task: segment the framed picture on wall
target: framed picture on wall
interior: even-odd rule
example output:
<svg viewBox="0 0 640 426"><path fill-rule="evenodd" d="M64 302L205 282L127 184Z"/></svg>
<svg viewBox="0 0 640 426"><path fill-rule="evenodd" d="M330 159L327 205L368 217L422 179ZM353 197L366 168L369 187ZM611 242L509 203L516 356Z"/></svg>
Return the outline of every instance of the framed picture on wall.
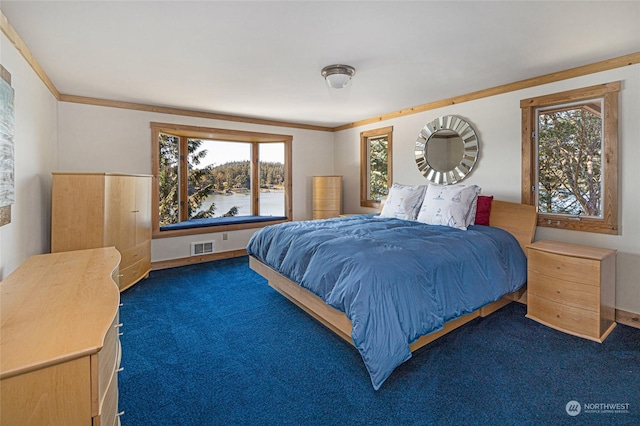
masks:
<svg viewBox="0 0 640 426"><path fill-rule="evenodd" d="M15 125L14 108L14 90L11 86L11 75L4 67L0 65L0 227L11 222L11 206L15 200L14 173L14 145L13 141Z"/></svg>

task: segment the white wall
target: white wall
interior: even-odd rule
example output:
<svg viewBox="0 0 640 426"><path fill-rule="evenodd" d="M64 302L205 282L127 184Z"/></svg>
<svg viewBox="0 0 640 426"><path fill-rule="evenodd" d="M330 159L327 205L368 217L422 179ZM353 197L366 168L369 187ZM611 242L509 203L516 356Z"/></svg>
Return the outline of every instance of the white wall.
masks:
<svg viewBox="0 0 640 426"><path fill-rule="evenodd" d="M620 80L622 84L619 101L619 215L620 235L615 236L538 227L535 240L550 239L617 249L617 285L616 308L640 314L640 221L637 216L640 209L640 192L637 187L639 181L637 164L640 154L640 64L613 70L450 106L343 131L336 133L334 154L335 174L344 174L345 212L367 212L372 211L359 206L359 135L361 131L393 125L393 177L396 182L411 184L426 183L416 167L414 157L414 144L420 129L436 117L449 114L461 116L471 122L480 137L480 156L476 166L465 182L480 185L484 193L502 200L521 202L521 119L520 100L542 95Z"/></svg>
<svg viewBox="0 0 640 426"><path fill-rule="evenodd" d="M312 175L333 174L333 133L325 132L241 123L96 106L61 102L58 107L59 113L59 149L60 157L58 171L113 172L151 174L151 135L150 122L160 122L258 132L292 135L293 177L292 207L294 220L311 219L311 179ZM248 240L256 230L228 231L228 240L223 240L221 233L204 234L171 238L154 239L152 243L152 261L175 259L190 256L190 242L215 241L215 253L245 248Z"/></svg>
<svg viewBox="0 0 640 426"><path fill-rule="evenodd" d="M15 111L14 162L15 204L11 207L12 218L11 223L0 227L0 279L4 279L31 255L49 252L50 243L50 194L51 182L50 173L55 167L57 159L57 101L4 34L0 34L0 62L11 74L15 97L14 103Z"/></svg>

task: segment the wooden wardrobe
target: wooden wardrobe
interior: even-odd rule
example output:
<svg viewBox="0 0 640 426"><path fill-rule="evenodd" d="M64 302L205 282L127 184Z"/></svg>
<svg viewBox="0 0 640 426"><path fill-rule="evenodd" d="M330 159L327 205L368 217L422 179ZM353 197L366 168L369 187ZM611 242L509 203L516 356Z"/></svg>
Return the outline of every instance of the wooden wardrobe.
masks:
<svg viewBox="0 0 640 426"><path fill-rule="evenodd" d="M52 194L52 213L51 252L57 252L115 246L121 255L119 286L121 292L149 275L151 265L151 176L104 173L53 173Z"/></svg>

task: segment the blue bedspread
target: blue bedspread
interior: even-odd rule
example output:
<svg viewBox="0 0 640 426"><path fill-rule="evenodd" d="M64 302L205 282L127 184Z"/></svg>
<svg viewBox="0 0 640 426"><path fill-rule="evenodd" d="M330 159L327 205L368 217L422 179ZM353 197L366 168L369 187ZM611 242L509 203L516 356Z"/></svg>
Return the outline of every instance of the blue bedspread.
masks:
<svg viewBox="0 0 640 426"><path fill-rule="evenodd" d="M421 336L441 329L445 322L471 312L521 287L526 281L526 258L517 241L507 232L497 228L475 225L464 231L449 227L428 225L417 222L363 215L334 219L285 223L266 227L255 233L247 245L247 252L280 273L322 298L327 304L345 313L352 323L352 339L363 359L375 389L379 388L396 367L411 357L409 346Z"/></svg>

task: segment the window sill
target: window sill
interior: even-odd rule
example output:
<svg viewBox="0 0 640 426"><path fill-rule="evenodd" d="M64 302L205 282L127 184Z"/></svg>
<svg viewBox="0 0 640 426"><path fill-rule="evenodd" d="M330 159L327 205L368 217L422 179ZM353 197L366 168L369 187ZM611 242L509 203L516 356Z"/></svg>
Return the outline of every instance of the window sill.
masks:
<svg viewBox="0 0 640 426"><path fill-rule="evenodd" d="M201 219L195 219L162 227L158 230L154 230L153 235L153 239L199 234L257 228L261 228L266 226L289 221L288 217L282 216L236 216L232 217L225 217Z"/></svg>
<svg viewBox="0 0 640 426"><path fill-rule="evenodd" d="M554 215L546 213L538 213L537 224L538 226L543 227L579 231L606 234L615 235L619 234L618 226L613 222L609 222L604 220L585 217L578 219L571 219L563 215Z"/></svg>

